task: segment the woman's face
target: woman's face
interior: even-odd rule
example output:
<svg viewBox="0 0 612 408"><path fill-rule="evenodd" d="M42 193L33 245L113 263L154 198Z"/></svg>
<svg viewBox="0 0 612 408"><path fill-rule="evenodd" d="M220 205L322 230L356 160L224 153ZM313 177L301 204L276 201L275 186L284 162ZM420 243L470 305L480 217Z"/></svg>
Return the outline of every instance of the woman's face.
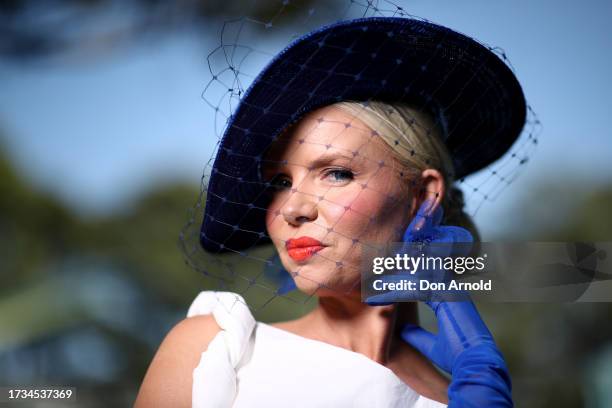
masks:
<svg viewBox="0 0 612 408"><path fill-rule="evenodd" d="M414 206L412 190L400 184L409 183L391 157L391 148L363 123L337 108L325 107L310 113L274 143L266 156L261 175L274 185L266 217L267 231L275 246L286 270L299 273L294 277L297 287L303 292L320 296L349 295L359 296L361 263L364 244L384 243L400 240L404 229L409 223Z"/></svg>

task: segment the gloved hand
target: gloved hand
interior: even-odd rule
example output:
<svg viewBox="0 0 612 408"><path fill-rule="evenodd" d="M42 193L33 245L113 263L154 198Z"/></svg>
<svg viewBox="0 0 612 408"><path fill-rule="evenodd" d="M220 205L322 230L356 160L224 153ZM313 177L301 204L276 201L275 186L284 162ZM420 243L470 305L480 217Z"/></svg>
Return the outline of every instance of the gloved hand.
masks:
<svg viewBox="0 0 612 408"><path fill-rule="evenodd" d="M402 329L401 337L443 370L452 375L452 380L448 389L449 407L512 407L511 382L508 370L502 355L498 349L491 334L468 295L464 294L463 301L442 301L428 300L424 302L434 311L438 325L438 333L435 335L416 325L408 324ZM404 242L422 242L426 243L445 242L473 242L471 234L463 228L452 226L439 226L443 212L440 206L431 212L432 201L426 200L404 234ZM388 304L390 299L387 293L369 298L365 301L371 305Z"/></svg>

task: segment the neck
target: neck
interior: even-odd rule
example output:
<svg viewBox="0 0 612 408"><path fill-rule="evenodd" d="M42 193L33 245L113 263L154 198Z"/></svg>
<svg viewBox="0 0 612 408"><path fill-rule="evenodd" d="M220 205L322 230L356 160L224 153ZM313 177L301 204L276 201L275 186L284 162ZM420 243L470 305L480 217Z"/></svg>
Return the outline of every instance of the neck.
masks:
<svg viewBox="0 0 612 408"><path fill-rule="evenodd" d="M406 322L418 323L417 307L415 303L399 303L383 306L370 306L360 301L346 297L321 297L317 308L304 317L312 331L310 336L319 340L360 353L383 365L389 362L391 356L403 342L399 336L401 329Z"/></svg>

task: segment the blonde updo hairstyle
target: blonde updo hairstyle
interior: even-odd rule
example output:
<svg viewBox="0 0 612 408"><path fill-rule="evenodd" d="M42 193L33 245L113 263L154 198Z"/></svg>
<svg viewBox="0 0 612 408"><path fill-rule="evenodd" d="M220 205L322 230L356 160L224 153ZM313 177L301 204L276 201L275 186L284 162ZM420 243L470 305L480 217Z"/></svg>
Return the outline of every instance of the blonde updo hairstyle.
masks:
<svg viewBox="0 0 612 408"><path fill-rule="evenodd" d="M396 162L407 176L412 178L421 174L425 169L432 168L438 170L444 178L445 194L441 202L444 213L442 224L460 226L471 232L475 242L480 242L480 235L472 219L464 210L464 198L463 193L454 183L453 175L454 169L450 155L441 136L443 131L430 115L407 104L399 103L392 104L376 101L361 102L343 101L333 104L333 106L360 120L371 129L390 147Z"/></svg>

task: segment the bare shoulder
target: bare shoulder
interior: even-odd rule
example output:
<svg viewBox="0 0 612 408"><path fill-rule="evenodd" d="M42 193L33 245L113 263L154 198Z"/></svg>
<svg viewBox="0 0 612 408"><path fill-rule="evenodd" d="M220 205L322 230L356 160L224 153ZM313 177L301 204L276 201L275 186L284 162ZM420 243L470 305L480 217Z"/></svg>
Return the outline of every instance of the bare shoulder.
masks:
<svg viewBox="0 0 612 408"><path fill-rule="evenodd" d="M221 330L212 315L199 315L184 319L175 325L166 336L159 347L146 373L135 402L135 407L191 407L192 401L192 375L200 360L201 356L217 333Z"/></svg>

